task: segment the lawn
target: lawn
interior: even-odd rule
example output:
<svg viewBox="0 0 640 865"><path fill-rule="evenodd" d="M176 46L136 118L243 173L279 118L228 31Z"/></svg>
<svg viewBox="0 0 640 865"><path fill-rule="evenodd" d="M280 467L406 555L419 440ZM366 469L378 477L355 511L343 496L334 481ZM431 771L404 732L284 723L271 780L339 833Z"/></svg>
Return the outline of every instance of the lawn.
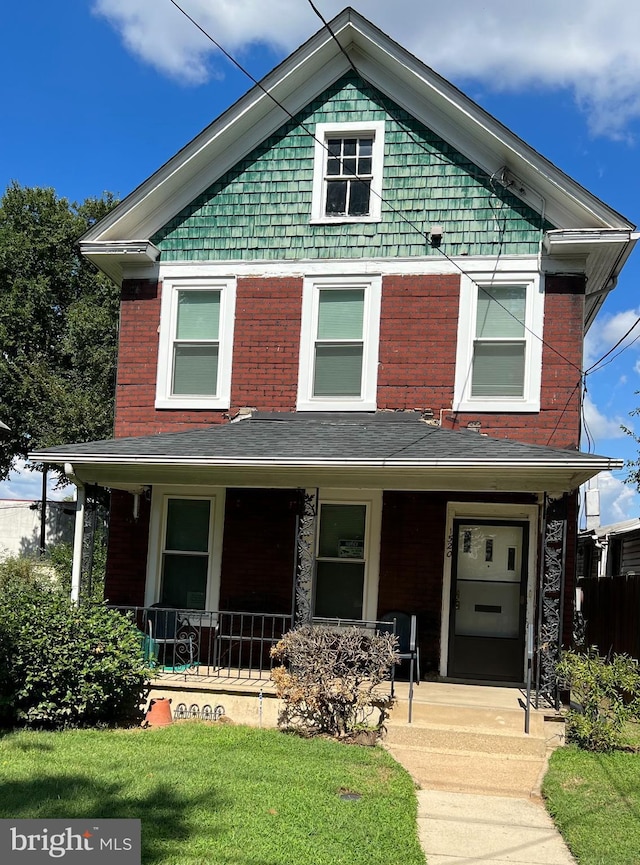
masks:
<svg viewBox="0 0 640 865"><path fill-rule="evenodd" d="M389 865L424 865L425 860L417 838L415 789L410 776L381 749L345 745L323 740L305 740L272 730L259 730L236 726L187 722L149 730L38 732L9 733L0 738L0 818L142 818L143 865ZM341 798L343 793L359 793L361 798Z"/></svg>
<svg viewBox="0 0 640 865"><path fill-rule="evenodd" d="M566 841L580 865L638 865L640 861L640 755L621 751L608 754L599 754L581 751L573 746L557 749L553 754L543 787L548 809Z"/></svg>

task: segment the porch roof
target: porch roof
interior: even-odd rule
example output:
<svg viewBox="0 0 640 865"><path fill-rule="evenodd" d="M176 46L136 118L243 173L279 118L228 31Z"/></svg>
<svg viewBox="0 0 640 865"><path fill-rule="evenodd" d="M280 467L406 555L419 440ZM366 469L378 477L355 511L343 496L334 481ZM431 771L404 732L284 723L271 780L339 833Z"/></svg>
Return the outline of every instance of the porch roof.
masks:
<svg viewBox="0 0 640 865"><path fill-rule="evenodd" d="M342 414L255 413L242 420L179 432L58 446L30 453L30 458L39 463L64 464L66 472L85 483L132 490L151 484L185 484L276 487L333 486L369 488L449 490L562 491L573 489L599 472L622 467L622 460L496 438L470 431L454 431L431 425L415 412L380 412L366 415Z"/></svg>

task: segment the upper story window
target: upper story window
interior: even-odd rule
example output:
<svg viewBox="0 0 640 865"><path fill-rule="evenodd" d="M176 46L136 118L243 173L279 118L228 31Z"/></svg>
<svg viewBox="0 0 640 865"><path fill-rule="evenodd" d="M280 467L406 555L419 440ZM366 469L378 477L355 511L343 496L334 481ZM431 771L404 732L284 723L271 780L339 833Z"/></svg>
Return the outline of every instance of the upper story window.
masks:
<svg viewBox="0 0 640 865"><path fill-rule="evenodd" d="M350 410L371 411L376 409L376 398L381 288L381 277L306 279L304 283L297 410Z"/></svg>
<svg viewBox="0 0 640 865"><path fill-rule="evenodd" d="M458 337L454 409L460 411L534 412L540 410L540 396L544 299L537 280L520 281L509 275L484 283L466 278L462 279Z"/></svg>
<svg viewBox="0 0 640 865"><path fill-rule="evenodd" d="M229 408L230 392L235 284L233 280L176 279L163 281L156 400L156 408Z"/></svg>
<svg viewBox="0 0 640 865"><path fill-rule="evenodd" d="M384 121L362 124L352 123L330 124L317 123L315 132L316 142L315 148L312 222L348 222L379 221L381 217L381 200L384 142Z"/></svg>

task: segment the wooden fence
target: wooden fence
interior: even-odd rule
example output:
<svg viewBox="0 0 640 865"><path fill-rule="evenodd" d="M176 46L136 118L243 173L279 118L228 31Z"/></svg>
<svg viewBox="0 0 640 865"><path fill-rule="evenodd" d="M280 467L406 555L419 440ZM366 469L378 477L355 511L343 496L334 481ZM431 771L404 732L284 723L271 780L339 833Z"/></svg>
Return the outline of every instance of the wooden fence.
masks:
<svg viewBox="0 0 640 865"><path fill-rule="evenodd" d="M586 624L586 646L597 646L601 654L616 653L624 653L640 660L640 575L627 575L585 580L581 581L580 587L583 591L583 614Z"/></svg>

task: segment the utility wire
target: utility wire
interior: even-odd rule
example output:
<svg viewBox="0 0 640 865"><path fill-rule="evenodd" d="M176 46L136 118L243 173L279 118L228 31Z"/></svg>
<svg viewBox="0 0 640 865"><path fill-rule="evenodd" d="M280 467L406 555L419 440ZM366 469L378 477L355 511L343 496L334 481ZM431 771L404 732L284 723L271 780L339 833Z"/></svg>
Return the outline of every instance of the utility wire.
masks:
<svg viewBox="0 0 640 865"><path fill-rule="evenodd" d="M528 332L563 360L583 375L583 370L567 358L522 321L483 286L479 284L455 261L439 246L433 247L465 276L470 279L475 285L512 317ZM308 0L309 5L321 21L349 63L355 74L362 78L352 59L341 44L336 35L332 30L329 24L312 1ZM398 125L402 126L405 132L410 136L411 140L432 156L432 152L424 147L399 120L392 115L385 105L385 110ZM499 255L501 250L504 231L504 226L501 233L500 248L491 280L492 283L497 271ZM493 176L490 180L493 189ZM489 198L489 203L492 209L493 207Z"/></svg>
<svg viewBox="0 0 640 865"><path fill-rule="evenodd" d="M593 364L585 371L585 375L599 371L602 367L607 365L602 363L631 333L636 328L640 322L640 316L617 342L614 346L610 349L597 361ZM640 338L640 333L633 340L618 353L615 357L617 357Z"/></svg>
<svg viewBox="0 0 640 865"><path fill-rule="evenodd" d="M488 296L535 338L583 376L586 373L522 321L510 310L492 295L439 246L431 243L430 234L409 219L398 209L375 190L371 189L372 193L378 197L383 204L421 236L430 247L437 250L446 260ZM257 86L263 93L310 137L328 153L328 147L324 142L317 138L315 134L292 114L284 105L229 52L212 36L175 0L170 0L171 4L179 11L237 68ZM414 143L431 157L453 166L453 162L444 158L418 140L400 119L394 116L386 104L384 109L391 119L398 124ZM340 42L328 23L312 1L308 0L310 7L319 18L347 60L352 70L358 77L362 77L353 61ZM587 372L598 371L593 369L620 344L621 340L595 364ZM357 173L347 169L347 173L357 177ZM492 176L489 181L496 195ZM474 175L479 179L486 179L486 175Z"/></svg>

